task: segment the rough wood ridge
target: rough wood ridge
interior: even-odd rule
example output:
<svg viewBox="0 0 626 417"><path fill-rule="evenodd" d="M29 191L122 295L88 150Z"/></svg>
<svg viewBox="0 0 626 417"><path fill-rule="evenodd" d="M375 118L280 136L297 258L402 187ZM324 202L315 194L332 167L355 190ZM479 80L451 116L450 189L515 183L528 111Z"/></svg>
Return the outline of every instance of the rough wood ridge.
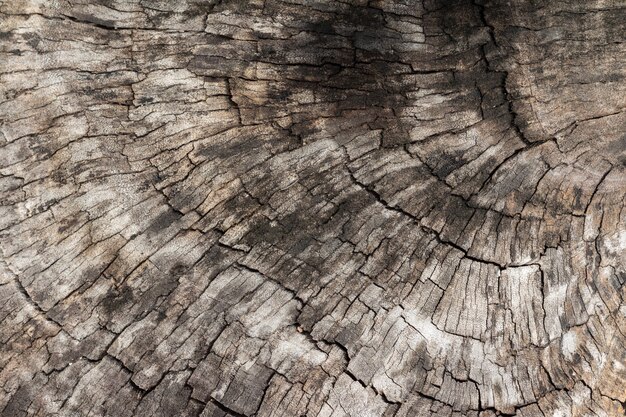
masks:
<svg viewBox="0 0 626 417"><path fill-rule="evenodd" d="M521 417L622 416L626 407L626 3L622 0L171 0L0 0L0 416L172 416L399 417L515 415Z"/></svg>

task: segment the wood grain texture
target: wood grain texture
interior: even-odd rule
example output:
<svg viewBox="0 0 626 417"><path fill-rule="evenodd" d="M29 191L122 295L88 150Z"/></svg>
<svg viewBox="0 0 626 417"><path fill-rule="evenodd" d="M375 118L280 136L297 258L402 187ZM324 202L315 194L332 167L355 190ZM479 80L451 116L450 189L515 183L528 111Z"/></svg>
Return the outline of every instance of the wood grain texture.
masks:
<svg viewBox="0 0 626 417"><path fill-rule="evenodd" d="M521 417L622 416L626 407L626 3L622 0L422 0L0 0L0 416L174 416L399 417L515 415Z"/></svg>

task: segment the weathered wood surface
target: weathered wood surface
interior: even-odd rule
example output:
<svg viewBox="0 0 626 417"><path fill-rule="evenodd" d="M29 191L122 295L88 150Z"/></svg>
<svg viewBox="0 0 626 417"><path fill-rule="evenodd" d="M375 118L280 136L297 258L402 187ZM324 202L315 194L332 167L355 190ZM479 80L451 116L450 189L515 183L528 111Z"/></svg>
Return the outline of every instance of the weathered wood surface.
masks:
<svg viewBox="0 0 626 417"><path fill-rule="evenodd" d="M179 0L0 0L0 250L0 412L2 416L495 416L620 416L626 405L626 205L626 4L623 0L483 1Z"/></svg>

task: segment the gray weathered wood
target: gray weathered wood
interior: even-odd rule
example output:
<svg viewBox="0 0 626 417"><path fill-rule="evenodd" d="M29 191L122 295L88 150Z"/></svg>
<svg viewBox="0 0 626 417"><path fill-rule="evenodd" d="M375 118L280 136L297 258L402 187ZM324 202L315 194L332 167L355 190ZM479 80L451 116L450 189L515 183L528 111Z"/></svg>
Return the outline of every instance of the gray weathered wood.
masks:
<svg viewBox="0 0 626 417"><path fill-rule="evenodd" d="M171 0L0 0L0 412L1 416L355 416L621 416L626 408L626 3L622 0L475 0Z"/></svg>

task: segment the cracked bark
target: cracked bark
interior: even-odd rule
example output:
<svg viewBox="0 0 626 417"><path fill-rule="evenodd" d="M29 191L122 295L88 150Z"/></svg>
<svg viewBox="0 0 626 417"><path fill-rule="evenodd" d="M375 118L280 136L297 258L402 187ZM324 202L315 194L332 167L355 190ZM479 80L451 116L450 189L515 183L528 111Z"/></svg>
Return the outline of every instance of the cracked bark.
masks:
<svg viewBox="0 0 626 417"><path fill-rule="evenodd" d="M626 402L625 206L626 176L626 8L623 2L562 0L541 4L525 0L327 1L323 0L41 1L4 0L0 2L0 395L1 416L421 416L621 416Z"/></svg>

